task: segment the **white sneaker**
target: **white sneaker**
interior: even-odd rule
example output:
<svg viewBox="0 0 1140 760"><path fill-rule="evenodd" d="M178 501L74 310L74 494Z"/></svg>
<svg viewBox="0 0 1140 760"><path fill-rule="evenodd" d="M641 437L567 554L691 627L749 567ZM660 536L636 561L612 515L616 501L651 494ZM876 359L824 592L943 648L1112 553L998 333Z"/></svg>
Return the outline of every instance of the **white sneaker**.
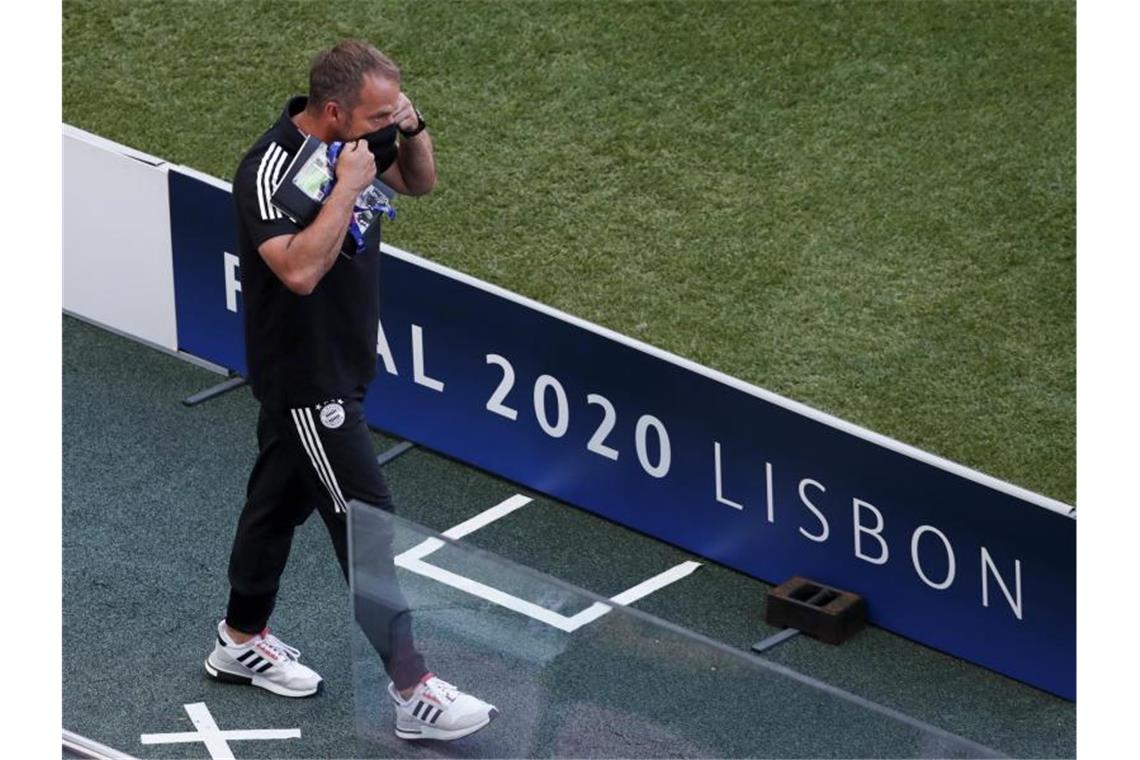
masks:
<svg viewBox="0 0 1140 760"><path fill-rule="evenodd" d="M392 683L387 684L389 695L395 703L397 715L395 733L400 738L410 740L428 739L451 740L469 735L489 724L499 713L498 708L461 691L454 686L428 673L423 677L408 700L402 699Z"/></svg>
<svg viewBox="0 0 1140 760"><path fill-rule="evenodd" d="M322 679L315 671L299 663L300 651L287 645L271 633L267 628L244 644L232 644L226 635L221 621L218 626L215 647L205 660L205 669L212 678L223 682L253 685L286 697L304 697L316 693Z"/></svg>

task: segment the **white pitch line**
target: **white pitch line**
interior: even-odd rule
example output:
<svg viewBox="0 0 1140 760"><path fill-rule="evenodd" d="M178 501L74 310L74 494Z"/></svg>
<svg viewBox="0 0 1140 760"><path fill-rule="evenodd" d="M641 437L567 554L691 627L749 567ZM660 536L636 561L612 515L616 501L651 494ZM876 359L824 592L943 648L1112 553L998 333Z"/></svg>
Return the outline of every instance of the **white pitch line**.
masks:
<svg viewBox="0 0 1140 760"><path fill-rule="evenodd" d="M201 741L203 736L197 731L193 732L172 733L142 734L139 741L143 744L160 744L185 743Z"/></svg>
<svg viewBox="0 0 1140 760"><path fill-rule="evenodd" d="M686 561L674 567L640 583L611 598L611 601L624 606L628 605L689 575L702 565L694 561Z"/></svg>
<svg viewBox="0 0 1140 760"><path fill-rule="evenodd" d="M298 728L294 729L261 729L233 730L221 731L223 737L229 740L264 740L297 738L301 738L301 730Z"/></svg>
<svg viewBox="0 0 1140 760"><path fill-rule="evenodd" d="M531 502L532 498L517 494L442 533L442 535L453 540L458 540L503 517ZM428 538L397 556L395 560L397 565L407 567L406 563L420 560L446 545L444 541L434 538Z"/></svg>
<svg viewBox="0 0 1140 760"><path fill-rule="evenodd" d="M184 705L186 711L201 735L199 740L203 741L208 752L213 760L235 760L234 756L215 721L204 703L193 703Z"/></svg>
<svg viewBox="0 0 1140 760"><path fill-rule="evenodd" d="M411 571L485 600L540 621L558 629L569 632L574 629L568 627L569 619L559 613L486 585L420 560L401 560L397 558L397 564Z"/></svg>
<svg viewBox="0 0 1140 760"><path fill-rule="evenodd" d="M218 732L219 736L228 741L245 740L265 740L301 738L301 729L260 729L238 730L225 730ZM143 744L162 744L185 743L202 741L202 734L198 732L142 734L139 741Z"/></svg>
<svg viewBox="0 0 1140 760"><path fill-rule="evenodd" d="M567 616L427 562L424 558L446 545L441 539L428 538L420 543L396 556L393 561L397 566L470 594L569 633L600 618L612 610L612 606L597 601L573 616ZM638 584L610 599L615 604L626 606L687 576L702 564L694 561L686 561ZM532 498L517 494L444 532L443 536L455 540L462 538L530 503Z"/></svg>
<svg viewBox="0 0 1140 760"><path fill-rule="evenodd" d="M464 522L445 531L442 535L453 540L457 540L507 515L531 502L531 498L520 494L516 494L497 505L486 510Z"/></svg>
<svg viewBox="0 0 1140 760"><path fill-rule="evenodd" d="M567 619L565 631L570 632L576 631L579 628L600 618L612 610L610 606L600 602L595 602L584 610Z"/></svg>
<svg viewBox="0 0 1140 760"><path fill-rule="evenodd" d="M140 735L140 742L145 745L203 742L212 760L236 760L227 742L238 740L267 740L297 738L301 737L301 729L258 729L221 731L204 703L184 704L184 708L198 731L192 732L160 733Z"/></svg>
<svg viewBox="0 0 1140 760"><path fill-rule="evenodd" d="M434 538L428 538L417 545L396 556L393 560L397 566L407 567L407 563L417 562L445 545L444 541Z"/></svg>
<svg viewBox="0 0 1140 760"><path fill-rule="evenodd" d="M694 561L686 561L626 590L611 598L610 601L621 606L626 606L689 575L702 565ZM596 620L608 613L612 608L600 602L596 602L586 609L567 619L568 630L572 631Z"/></svg>

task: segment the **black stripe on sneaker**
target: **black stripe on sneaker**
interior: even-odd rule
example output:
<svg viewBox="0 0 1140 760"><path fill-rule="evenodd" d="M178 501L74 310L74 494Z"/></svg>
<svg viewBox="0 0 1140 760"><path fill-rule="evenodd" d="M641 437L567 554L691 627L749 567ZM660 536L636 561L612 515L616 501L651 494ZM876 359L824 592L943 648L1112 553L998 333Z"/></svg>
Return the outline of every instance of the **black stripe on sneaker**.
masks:
<svg viewBox="0 0 1140 760"><path fill-rule="evenodd" d="M262 666L256 668L256 672L263 673L272 667L274 663L267 660Z"/></svg>
<svg viewBox="0 0 1140 760"><path fill-rule="evenodd" d="M256 656L256 652L251 649L246 652L240 656L235 659L240 663L247 664L247 660L248 660L252 657Z"/></svg>
<svg viewBox="0 0 1140 760"><path fill-rule="evenodd" d="M425 704L423 701L419 701L414 709L412 713L414 717L419 717L420 710L424 708Z"/></svg>
<svg viewBox="0 0 1140 760"><path fill-rule="evenodd" d="M261 656L256 656L244 664L247 668L253 669L265 661Z"/></svg>
<svg viewBox="0 0 1140 760"><path fill-rule="evenodd" d="M220 635L217 635L217 639L218 643L224 647L225 645L226 647L226 642L222 639Z"/></svg>
<svg viewBox="0 0 1140 760"><path fill-rule="evenodd" d="M434 725L439 717L441 716L443 710L441 708L437 708L434 716L430 719L429 723Z"/></svg>

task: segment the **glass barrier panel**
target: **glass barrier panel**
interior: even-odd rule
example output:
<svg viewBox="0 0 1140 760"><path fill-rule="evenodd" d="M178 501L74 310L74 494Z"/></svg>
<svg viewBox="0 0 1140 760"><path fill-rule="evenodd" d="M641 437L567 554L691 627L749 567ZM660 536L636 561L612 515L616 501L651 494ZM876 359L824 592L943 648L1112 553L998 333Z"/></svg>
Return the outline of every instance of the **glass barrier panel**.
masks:
<svg viewBox="0 0 1140 760"><path fill-rule="evenodd" d="M795 672L750 653L743 652L439 534L373 507L350 504L350 554L353 609L358 626L353 638L353 686L357 740L366 756L517 757L867 757L1000 757L995 751ZM405 741L394 734L396 719L380 651L397 667L414 667L421 654L428 668L459 688L496 705L500 713L487 727L455 741Z"/></svg>

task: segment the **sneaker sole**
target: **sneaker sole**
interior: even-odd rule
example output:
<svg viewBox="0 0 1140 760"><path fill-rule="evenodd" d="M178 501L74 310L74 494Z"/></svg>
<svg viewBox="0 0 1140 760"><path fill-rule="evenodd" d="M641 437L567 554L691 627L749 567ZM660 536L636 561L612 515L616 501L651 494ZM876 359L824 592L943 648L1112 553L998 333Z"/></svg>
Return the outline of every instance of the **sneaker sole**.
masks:
<svg viewBox="0 0 1140 760"><path fill-rule="evenodd" d="M307 690L299 690L291 689L272 682L260 676L250 676L233 673L214 666L207 657L204 663L207 674L218 682L255 686L285 697L298 698L310 696L318 692L323 682L318 681L316 686Z"/></svg>
<svg viewBox="0 0 1140 760"><path fill-rule="evenodd" d="M412 741L425 739L447 741L458 739L469 735L485 727L495 719L499 713L498 708L492 708L483 722L461 729L450 731L428 726L412 731L402 729L397 725L395 733L398 738Z"/></svg>

